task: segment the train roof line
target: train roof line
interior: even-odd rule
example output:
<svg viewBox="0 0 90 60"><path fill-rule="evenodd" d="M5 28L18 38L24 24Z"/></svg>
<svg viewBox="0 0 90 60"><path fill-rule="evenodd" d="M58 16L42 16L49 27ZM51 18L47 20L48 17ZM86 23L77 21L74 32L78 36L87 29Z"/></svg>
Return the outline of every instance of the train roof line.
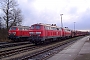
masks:
<svg viewBox="0 0 90 60"><path fill-rule="evenodd" d="M11 26L14 27L30 27L28 26Z"/></svg>

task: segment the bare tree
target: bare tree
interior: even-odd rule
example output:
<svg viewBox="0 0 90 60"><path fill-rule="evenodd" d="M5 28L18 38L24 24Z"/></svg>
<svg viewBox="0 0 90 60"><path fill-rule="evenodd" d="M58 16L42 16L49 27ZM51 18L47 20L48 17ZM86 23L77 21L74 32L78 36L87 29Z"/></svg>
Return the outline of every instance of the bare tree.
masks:
<svg viewBox="0 0 90 60"><path fill-rule="evenodd" d="M1 29L2 25L2 21L1 23L2 18L0 16L0 31Z"/></svg>
<svg viewBox="0 0 90 60"><path fill-rule="evenodd" d="M2 8L3 13L4 12L3 20L5 21L7 30L12 26L14 25L18 25L19 24L20 26L20 22L21 24L23 17L22 19L21 10L18 8L17 7L18 5L15 0L2 0L1 2Z"/></svg>
<svg viewBox="0 0 90 60"><path fill-rule="evenodd" d="M11 13L11 19L12 19L14 20L10 20L9 23L10 24L9 27L13 26L14 24L14 26L21 25L21 23L23 19L21 14L21 10L19 8L17 9L13 9L13 11Z"/></svg>

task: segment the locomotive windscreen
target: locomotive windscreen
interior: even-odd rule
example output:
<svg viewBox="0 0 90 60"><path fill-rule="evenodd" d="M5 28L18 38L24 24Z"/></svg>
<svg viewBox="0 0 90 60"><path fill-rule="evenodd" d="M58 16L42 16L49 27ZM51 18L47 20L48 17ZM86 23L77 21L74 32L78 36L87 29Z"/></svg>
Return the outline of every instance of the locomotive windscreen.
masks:
<svg viewBox="0 0 90 60"><path fill-rule="evenodd" d="M39 25L35 25L31 26L31 29L40 29L41 26Z"/></svg>
<svg viewBox="0 0 90 60"><path fill-rule="evenodd" d="M11 27L10 30L16 30L16 27Z"/></svg>

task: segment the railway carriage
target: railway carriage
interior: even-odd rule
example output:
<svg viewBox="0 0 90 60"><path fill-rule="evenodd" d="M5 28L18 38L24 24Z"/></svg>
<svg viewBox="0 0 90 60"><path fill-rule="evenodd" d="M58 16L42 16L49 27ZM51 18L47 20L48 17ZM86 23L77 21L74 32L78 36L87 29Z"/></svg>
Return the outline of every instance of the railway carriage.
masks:
<svg viewBox="0 0 90 60"><path fill-rule="evenodd" d="M64 38L68 38L72 37L72 30L71 30L67 27L66 27L62 29L62 37Z"/></svg>
<svg viewBox="0 0 90 60"><path fill-rule="evenodd" d="M14 41L18 41L25 40L31 35L29 33L30 27L26 26L13 26L9 29L9 33L8 31L9 35L8 38Z"/></svg>

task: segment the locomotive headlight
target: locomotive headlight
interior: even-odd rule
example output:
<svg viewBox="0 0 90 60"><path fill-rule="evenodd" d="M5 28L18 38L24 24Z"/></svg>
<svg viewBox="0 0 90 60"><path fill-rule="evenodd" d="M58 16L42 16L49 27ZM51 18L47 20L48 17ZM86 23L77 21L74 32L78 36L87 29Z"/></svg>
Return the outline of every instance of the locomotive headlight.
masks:
<svg viewBox="0 0 90 60"><path fill-rule="evenodd" d="M41 34L41 32L36 32L36 34Z"/></svg>
<svg viewBox="0 0 90 60"><path fill-rule="evenodd" d="M11 34L11 32L8 33Z"/></svg>
<svg viewBox="0 0 90 60"><path fill-rule="evenodd" d="M42 33L40 32L30 32L28 33L32 35L33 34L38 34L38 35Z"/></svg>
<svg viewBox="0 0 90 60"><path fill-rule="evenodd" d="M9 36L11 33L12 32L9 32Z"/></svg>
<svg viewBox="0 0 90 60"><path fill-rule="evenodd" d="M29 32L29 34L34 34L34 32Z"/></svg>
<svg viewBox="0 0 90 60"><path fill-rule="evenodd" d="M15 32L11 32L15 35L17 33Z"/></svg>

